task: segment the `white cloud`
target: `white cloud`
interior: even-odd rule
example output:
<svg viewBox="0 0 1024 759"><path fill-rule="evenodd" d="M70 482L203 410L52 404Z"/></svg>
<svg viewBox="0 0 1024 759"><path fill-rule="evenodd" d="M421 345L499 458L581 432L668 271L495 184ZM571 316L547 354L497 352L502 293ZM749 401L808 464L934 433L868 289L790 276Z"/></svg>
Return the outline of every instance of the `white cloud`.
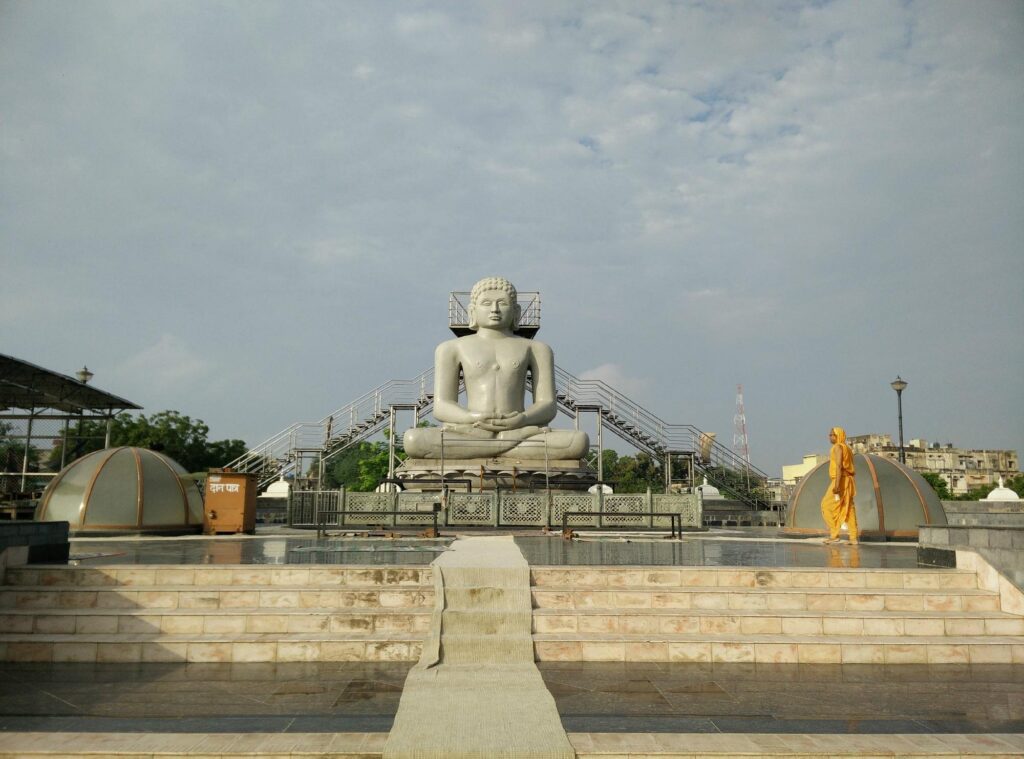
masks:
<svg viewBox="0 0 1024 759"><path fill-rule="evenodd" d="M143 6L95 0L80 4L10 3L0 27L0 99L5 108L0 140L0 336L6 352L61 369L88 363L102 378L135 346L150 345L122 368L133 384L110 389L160 408L167 375L190 388L172 403L204 417L224 437L262 438L297 419L314 418L392 377L413 375L445 331L447 291L466 286L466 272L501 271L544 292L545 318L561 316L559 354L647 397L647 406L667 418L688 407L712 428L728 429L732 411L709 402L742 377L752 397L771 398L779 445L754 448L797 461L804 445L786 450L789 431L822 428L811 410L827 405L829 389L790 381L803 367L850 360L815 341L835 308L857 316L853 347L862 371L887 379L909 363L916 394L934 387L924 437L1024 445L1020 389L1024 353L1014 327L1024 320L1020 157L1024 151L1024 19L1013 2L769 2L740 4L693 2L542 4L437 3L424 10L385 5L169 3ZM1002 354L990 397L966 410L957 401L974 379L949 356ZM236 384L259 375L245 393L225 393L199 336L225 336L216 353ZM852 406L849 415L872 420L874 400Z"/></svg>
<svg viewBox="0 0 1024 759"><path fill-rule="evenodd" d="M197 391L200 383L211 375L215 367L215 362L199 354L183 340L173 334L164 333L157 341L121 362L114 370L113 375L117 381L140 389L145 388L151 397L171 393L180 397L184 391Z"/></svg>
<svg viewBox="0 0 1024 759"><path fill-rule="evenodd" d="M581 380L598 380L605 383L615 390L635 401L642 399L651 384L646 379L628 374L620 365L612 363L606 363L593 368L584 370L578 375Z"/></svg>

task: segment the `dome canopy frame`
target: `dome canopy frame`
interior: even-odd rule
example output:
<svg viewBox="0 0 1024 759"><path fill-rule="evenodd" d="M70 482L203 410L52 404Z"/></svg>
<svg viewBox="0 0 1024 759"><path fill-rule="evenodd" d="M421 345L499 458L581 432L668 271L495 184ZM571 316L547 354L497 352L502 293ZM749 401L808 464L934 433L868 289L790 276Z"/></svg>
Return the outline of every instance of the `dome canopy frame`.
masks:
<svg viewBox="0 0 1024 759"><path fill-rule="evenodd" d="M46 489L37 512L37 520L54 520L69 521L73 532L156 532L165 533L199 532L203 523L202 495L194 483L187 481L187 473L177 462L163 454L143 448L123 446L93 452L74 461L58 474ZM134 514L134 519L110 518Z"/></svg>
<svg viewBox="0 0 1024 759"><path fill-rule="evenodd" d="M856 453L854 457L857 491L855 505L861 537L917 539L919 525L943 525L947 523L945 512L938 497L919 473L893 459L872 454ZM828 531L821 516L820 501L828 486L828 473L829 461L824 461L802 478L789 504L784 532L794 534L827 535Z"/></svg>

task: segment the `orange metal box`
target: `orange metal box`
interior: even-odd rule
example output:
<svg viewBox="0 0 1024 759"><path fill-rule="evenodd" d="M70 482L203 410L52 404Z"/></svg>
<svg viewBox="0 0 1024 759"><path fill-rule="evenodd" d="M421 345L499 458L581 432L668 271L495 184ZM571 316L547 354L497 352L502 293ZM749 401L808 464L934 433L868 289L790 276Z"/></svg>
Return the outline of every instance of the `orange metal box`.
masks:
<svg viewBox="0 0 1024 759"><path fill-rule="evenodd" d="M206 481L204 512L204 530L207 534L220 533L238 533L243 532L252 534L255 530L256 502L256 494L257 484L255 475L215 469L211 469Z"/></svg>

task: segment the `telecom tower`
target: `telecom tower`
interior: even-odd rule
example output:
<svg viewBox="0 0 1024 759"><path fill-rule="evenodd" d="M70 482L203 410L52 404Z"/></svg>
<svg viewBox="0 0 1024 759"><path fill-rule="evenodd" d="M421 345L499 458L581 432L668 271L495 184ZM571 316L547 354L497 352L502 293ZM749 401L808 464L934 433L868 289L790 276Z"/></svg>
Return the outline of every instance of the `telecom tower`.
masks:
<svg viewBox="0 0 1024 759"><path fill-rule="evenodd" d="M748 468L750 463L749 452L749 446L744 407L742 383L737 386L736 405L736 413L734 417L734 426L733 449L744 461Z"/></svg>

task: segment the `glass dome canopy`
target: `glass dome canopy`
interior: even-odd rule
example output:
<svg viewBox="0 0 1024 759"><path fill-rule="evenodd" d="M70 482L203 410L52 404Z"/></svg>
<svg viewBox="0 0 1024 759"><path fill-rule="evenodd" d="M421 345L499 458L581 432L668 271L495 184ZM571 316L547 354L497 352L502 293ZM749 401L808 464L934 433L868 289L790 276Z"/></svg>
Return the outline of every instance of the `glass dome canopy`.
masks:
<svg viewBox="0 0 1024 759"><path fill-rule="evenodd" d="M166 533L197 532L202 528L203 514L202 498L198 488L179 464L161 453L138 447L117 447L94 452L74 461L58 474L44 492L36 517L37 521L69 521L72 532L157 532Z"/></svg>
<svg viewBox="0 0 1024 759"><path fill-rule="evenodd" d="M855 507L859 530L863 537L917 538L919 525L946 525L947 521L943 507L937 495L920 474L895 460L871 454L854 454L855 482L856 486ZM829 484L829 464L827 460L813 469L801 480L788 507L785 533L828 534L821 512L820 502Z"/></svg>

